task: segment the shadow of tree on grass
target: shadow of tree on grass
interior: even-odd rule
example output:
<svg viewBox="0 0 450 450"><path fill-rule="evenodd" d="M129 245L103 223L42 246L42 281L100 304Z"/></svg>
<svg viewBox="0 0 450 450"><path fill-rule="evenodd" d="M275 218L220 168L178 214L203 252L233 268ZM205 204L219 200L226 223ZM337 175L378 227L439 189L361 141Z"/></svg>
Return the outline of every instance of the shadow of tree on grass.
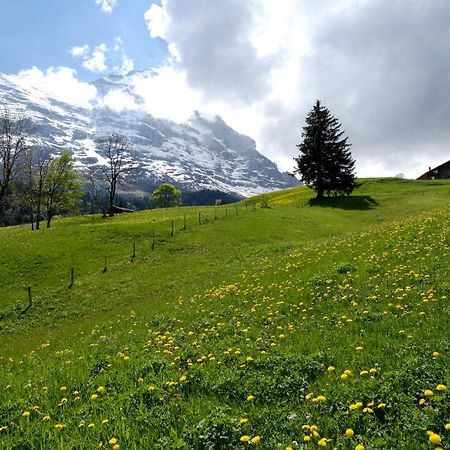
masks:
<svg viewBox="0 0 450 450"><path fill-rule="evenodd" d="M309 199L309 206L314 206L335 208L347 210L367 210L372 209L378 206L378 202L372 197L367 195L358 195L354 196L343 196L329 197L322 199Z"/></svg>

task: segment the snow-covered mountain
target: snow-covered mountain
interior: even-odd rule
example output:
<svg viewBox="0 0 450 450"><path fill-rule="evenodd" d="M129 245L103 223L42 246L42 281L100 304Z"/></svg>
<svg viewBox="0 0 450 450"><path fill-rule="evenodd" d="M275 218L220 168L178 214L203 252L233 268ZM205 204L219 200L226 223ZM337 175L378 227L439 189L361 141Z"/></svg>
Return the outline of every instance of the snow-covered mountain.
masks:
<svg viewBox="0 0 450 450"><path fill-rule="evenodd" d="M0 74L0 102L12 111L23 111L33 120L34 134L55 155L66 149L73 153L80 169L104 162L95 147L95 138L114 132L128 137L132 144L135 157L141 164L142 170L132 175L135 189L147 191L163 181L171 181L183 189L194 191L208 189L245 196L296 185L296 180L286 174L280 173L275 164L256 150L255 142L250 138L236 132L218 116L211 118L197 112L187 122L180 124L164 119L155 118L140 107L142 101L133 88L134 77L154 76L151 70L143 72L132 72L125 76L113 75L90 83L96 90L96 100L90 105L75 105L60 101L52 95L23 81L20 76ZM120 112L107 106L106 100L112 96L124 96L132 101L133 106Z"/></svg>

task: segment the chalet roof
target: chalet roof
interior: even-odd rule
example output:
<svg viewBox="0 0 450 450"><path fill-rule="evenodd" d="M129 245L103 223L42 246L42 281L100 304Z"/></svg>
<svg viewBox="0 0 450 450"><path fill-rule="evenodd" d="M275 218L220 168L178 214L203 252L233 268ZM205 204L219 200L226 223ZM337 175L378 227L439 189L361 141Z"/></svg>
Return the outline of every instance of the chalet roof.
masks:
<svg viewBox="0 0 450 450"><path fill-rule="evenodd" d="M450 160L446 162L445 162L440 165L435 167L435 168L430 169L423 174L419 177L417 178L418 180L427 178L427 177L429 173L440 169L448 165L450 166Z"/></svg>

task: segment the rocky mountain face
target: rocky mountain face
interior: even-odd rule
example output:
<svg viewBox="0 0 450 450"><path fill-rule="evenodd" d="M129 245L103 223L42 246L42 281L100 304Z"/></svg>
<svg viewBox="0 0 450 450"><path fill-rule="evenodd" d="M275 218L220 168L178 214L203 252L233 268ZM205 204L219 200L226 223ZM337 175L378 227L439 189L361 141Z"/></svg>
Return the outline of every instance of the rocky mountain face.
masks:
<svg viewBox="0 0 450 450"><path fill-rule="evenodd" d="M163 181L172 182L185 191L213 190L240 196L244 196L289 187L299 183L293 178L280 172L274 163L259 153L253 140L236 132L218 116L211 118L197 112L185 123L179 124L168 120L155 118L139 107L117 111L106 107L102 99L113 92L128 95L138 105L143 101L132 90L133 77L142 76L142 73L133 72L125 76L112 76L100 79L91 84L96 87L98 100L88 107L76 106L62 102L36 88L23 84L18 76L0 74L0 103L15 111L22 111L32 119L34 127L34 138L39 140L54 155L66 149L73 154L81 170L106 162L96 149L95 138L114 132L125 136L131 141L134 160L139 161L141 169L128 176L128 188L147 193ZM150 71L144 76L153 76Z"/></svg>

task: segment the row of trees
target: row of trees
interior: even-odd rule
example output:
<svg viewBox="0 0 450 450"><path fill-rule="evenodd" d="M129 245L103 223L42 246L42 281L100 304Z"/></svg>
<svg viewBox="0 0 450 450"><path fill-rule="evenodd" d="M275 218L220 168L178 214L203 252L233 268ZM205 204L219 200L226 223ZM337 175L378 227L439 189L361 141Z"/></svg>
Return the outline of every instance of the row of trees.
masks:
<svg viewBox="0 0 450 450"><path fill-rule="evenodd" d="M85 188L93 202L96 210L110 216L114 215L114 204L119 184L124 181L126 175L139 168L132 151L130 142L122 136L115 134L97 138L96 143L97 151L104 159L105 164L99 164L91 167L81 175L74 167L75 161L68 152L53 157L47 149L33 138L32 122L26 117L13 114L5 107L0 114L0 225L25 222L30 222L32 229L38 230L41 225L41 220L45 219L48 229L55 214L76 212L84 194L82 178L89 181ZM164 208L181 204L181 192L169 183L164 183L153 192L152 198L155 205Z"/></svg>
<svg viewBox="0 0 450 450"><path fill-rule="evenodd" d="M79 175L74 168L74 162L70 154L65 152L58 157L52 158L47 154L42 146L32 142L32 125L29 119L23 116L15 117L6 107L0 114L0 223L6 224L20 222L25 216L31 222L32 228L39 229L41 220L44 216L48 228L56 213L73 210L82 194L82 183Z"/></svg>

